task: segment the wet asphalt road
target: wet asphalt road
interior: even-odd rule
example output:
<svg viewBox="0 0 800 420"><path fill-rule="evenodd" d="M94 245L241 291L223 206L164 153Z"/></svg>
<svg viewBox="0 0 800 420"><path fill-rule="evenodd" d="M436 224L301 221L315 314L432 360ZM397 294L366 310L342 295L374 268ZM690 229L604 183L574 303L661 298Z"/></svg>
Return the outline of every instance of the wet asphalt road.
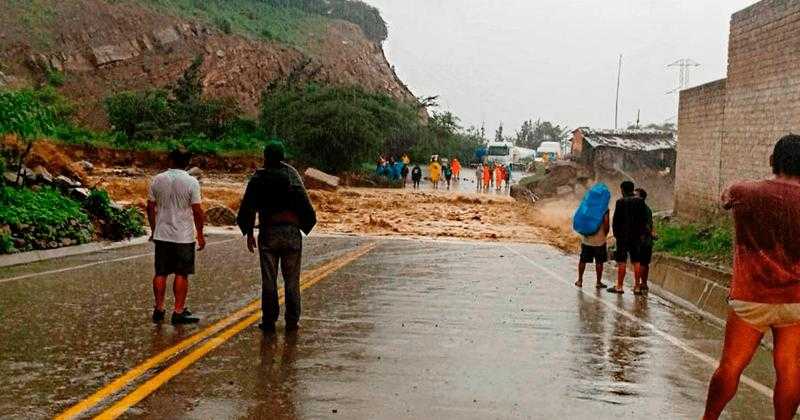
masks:
<svg viewBox="0 0 800 420"><path fill-rule="evenodd" d="M297 334L284 335L281 321L277 336L265 336L253 325L231 338L126 412L125 418L345 418L349 419L402 418L700 418L707 382L714 368L704 358L717 358L723 331L654 296L644 299L573 288L575 259L547 246L315 236L307 239L304 260L306 268L318 267L370 242L378 242L373 250L304 291L302 330ZM150 244L0 270L0 418L44 418L58 414L153 355L259 298L260 283L256 260L236 237L216 236L198 260L198 275L192 278L188 307L205 318L200 325L178 328L151 324ZM771 418L771 399L745 383L726 413L727 418ZM746 374L754 381L771 386L773 375L768 351L761 350ZM134 386L111 398L113 402L132 390ZM102 404L87 414L98 414L106 405ZM150 377L171 362L145 375Z"/></svg>

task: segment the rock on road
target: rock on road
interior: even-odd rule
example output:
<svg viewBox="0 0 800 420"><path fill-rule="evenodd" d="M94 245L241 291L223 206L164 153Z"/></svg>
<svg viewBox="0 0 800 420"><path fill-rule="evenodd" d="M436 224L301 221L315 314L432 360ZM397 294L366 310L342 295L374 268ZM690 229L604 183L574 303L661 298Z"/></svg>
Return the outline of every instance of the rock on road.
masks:
<svg viewBox="0 0 800 420"><path fill-rule="evenodd" d="M324 235L307 237L303 260L308 270L334 260L366 243L376 242L374 249L304 291L302 329L297 335L284 335L281 320L277 336L265 336L254 326L247 327L192 364L126 412L124 418L387 418L580 418L603 419L638 418L700 418L707 384L720 347L722 330L654 296L639 298L596 292L588 276L582 291L573 287L576 259L546 245L417 240ZM149 358L259 298L260 284L257 258L248 253L239 237L214 236L198 260L198 275L191 279L189 307L204 318L199 326L181 327L151 324L151 244L0 269L0 418L46 418L60 413ZM769 393L744 383L725 415L729 418L771 418ZM755 383L771 386L772 374L769 352L761 350L746 375ZM84 414L93 416L175 361L170 360Z"/></svg>

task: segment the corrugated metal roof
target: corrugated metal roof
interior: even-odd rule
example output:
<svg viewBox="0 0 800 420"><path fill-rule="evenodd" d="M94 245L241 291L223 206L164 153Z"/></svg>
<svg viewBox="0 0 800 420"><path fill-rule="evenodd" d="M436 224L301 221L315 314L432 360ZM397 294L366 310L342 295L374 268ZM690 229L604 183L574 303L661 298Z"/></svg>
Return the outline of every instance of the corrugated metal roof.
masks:
<svg viewBox="0 0 800 420"><path fill-rule="evenodd" d="M599 130L587 128L579 128L587 142L594 147L608 147L639 151L652 151L657 150L672 149L676 147L676 137L674 133L665 131L655 130Z"/></svg>

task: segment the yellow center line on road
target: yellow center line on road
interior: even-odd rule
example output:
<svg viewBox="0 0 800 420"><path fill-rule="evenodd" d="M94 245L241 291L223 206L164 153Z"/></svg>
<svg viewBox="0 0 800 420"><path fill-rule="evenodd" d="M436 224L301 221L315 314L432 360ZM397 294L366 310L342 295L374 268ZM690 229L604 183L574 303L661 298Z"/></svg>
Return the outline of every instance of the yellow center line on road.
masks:
<svg viewBox="0 0 800 420"><path fill-rule="evenodd" d="M259 319L261 300L259 299L192 336L150 358L116 379L85 399L58 415L55 419L71 419L94 407L110 396L118 392L152 369L198 343L235 323L245 316L246 318L219 336L207 342L140 386L100 415L101 418L116 418L194 362L239 332ZM362 246L357 249L319 267L307 271L302 274L300 289L304 290L316 284L328 276L373 250L378 244L373 242ZM283 289L280 289L280 300L283 304Z"/></svg>

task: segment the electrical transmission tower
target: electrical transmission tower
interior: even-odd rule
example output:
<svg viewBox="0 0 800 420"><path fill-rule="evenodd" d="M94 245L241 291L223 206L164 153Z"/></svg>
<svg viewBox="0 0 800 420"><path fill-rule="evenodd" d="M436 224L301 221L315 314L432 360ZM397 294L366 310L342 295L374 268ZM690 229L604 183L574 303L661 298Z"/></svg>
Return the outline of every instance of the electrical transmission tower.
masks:
<svg viewBox="0 0 800 420"><path fill-rule="evenodd" d="M679 83L678 87L666 93L668 94L673 94L678 92L688 87L690 83L690 73L692 69L700 66L700 63L688 58L684 58L676 61L666 66L669 67L679 68Z"/></svg>

